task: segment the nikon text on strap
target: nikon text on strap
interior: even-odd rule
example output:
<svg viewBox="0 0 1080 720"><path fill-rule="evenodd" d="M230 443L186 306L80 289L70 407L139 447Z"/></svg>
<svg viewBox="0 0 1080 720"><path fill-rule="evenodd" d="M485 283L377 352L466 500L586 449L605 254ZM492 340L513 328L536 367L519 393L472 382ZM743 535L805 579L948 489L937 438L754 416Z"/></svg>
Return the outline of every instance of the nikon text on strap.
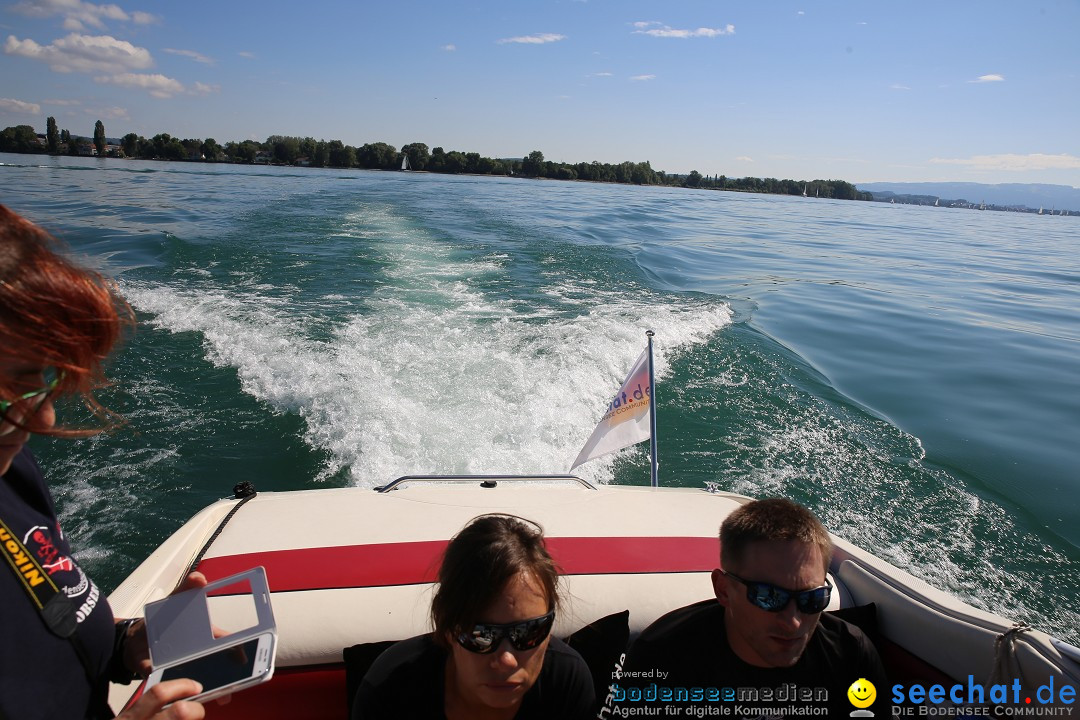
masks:
<svg viewBox="0 0 1080 720"><path fill-rule="evenodd" d="M17 577L28 596L38 610L46 626L53 634L70 642L83 668L90 685L92 704L106 703L101 682L94 674L88 653L77 633L78 624L75 604L58 587L33 554L11 530L4 520L0 517L0 552Z"/></svg>
<svg viewBox="0 0 1080 720"><path fill-rule="evenodd" d="M3 554L17 576L22 586L40 612L48 629L60 638L70 639L77 631L76 609L68 597L62 593L35 557L11 531L5 522L0 517L0 545L3 549Z"/></svg>

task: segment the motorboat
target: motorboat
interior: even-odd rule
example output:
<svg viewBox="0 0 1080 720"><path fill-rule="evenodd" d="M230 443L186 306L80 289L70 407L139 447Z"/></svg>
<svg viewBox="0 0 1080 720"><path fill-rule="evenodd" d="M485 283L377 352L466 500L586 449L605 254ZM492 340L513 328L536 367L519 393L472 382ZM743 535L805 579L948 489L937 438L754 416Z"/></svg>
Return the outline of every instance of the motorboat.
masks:
<svg viewBox="0 0 1080 720"><path fill-rule="evenodd" d="M234 694L228 705L207 704L208 718L348 718L347 667L344 648L404 639L430 630L429 607L440 556L449 539L478 514L510 513L538 522L544 529L550 551L561 568L565 601L553 632L564 638L604 618L624 618L626 630L593 676L616 672L626 642L665 612L712 596L710 573L719 563L718 528L727 514L752 498L720 491L717 487L685 488L595 485L573 476L409 476L375 489L356 487L253 494L242 490L201 510L154 551L108 598L117 617L139 617L145 605L170 594L191 569L198 569L212 581L261 565L265 569L278 631L277 670L270 681ZM1019 703L1038 697L1044 686L1080 688L1080 651L1042 632L974 607L836 536L829 578L835 586L829 611L869 612L873 637L893 682L922 687L1003 683L1020 690ZM139 694L135 685L111 687L110 702L117 711ZM209 599L219 617L228 617L234 598L226 595Z"/></svg>

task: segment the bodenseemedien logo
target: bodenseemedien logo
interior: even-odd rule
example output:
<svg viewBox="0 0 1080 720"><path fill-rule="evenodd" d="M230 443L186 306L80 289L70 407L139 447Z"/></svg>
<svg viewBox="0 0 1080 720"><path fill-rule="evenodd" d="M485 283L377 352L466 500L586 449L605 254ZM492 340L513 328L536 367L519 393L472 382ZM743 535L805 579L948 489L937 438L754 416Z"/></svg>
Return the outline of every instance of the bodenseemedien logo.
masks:
<svg viewBox="0 0 1080 720"><path fill-rule="evenodd" d="M867 709L873 704L877 696L876 688L870 681L864 678L859 678L848 687L847 696L849 701L856 709L850 713L850 717L874 717L874 713Z"/></svg>

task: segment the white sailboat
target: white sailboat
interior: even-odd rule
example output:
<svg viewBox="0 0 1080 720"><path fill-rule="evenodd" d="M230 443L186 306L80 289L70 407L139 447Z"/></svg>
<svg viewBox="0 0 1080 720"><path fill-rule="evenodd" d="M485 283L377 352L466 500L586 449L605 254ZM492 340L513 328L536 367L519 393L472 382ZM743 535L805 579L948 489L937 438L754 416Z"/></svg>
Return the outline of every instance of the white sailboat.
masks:
<svg viewBox="0 0 1080 720"><path fill-rule="evenodd" d="M401 166L401 171L407 171L411 170L409 162L408 154L404 154Z"/></svg>

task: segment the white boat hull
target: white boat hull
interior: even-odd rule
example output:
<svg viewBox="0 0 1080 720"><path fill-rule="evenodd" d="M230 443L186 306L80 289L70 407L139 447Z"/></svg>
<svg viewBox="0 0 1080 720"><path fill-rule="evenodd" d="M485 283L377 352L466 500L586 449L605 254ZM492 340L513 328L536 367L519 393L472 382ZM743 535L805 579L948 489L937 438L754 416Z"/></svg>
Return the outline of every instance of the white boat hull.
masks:
<svg viewBox="0 0 1080 720"><path fill-rule="evenodd" d="M260 702L288 717L291 693L312 698L312 692L340 692L340 714L310 708L309 717L345 717L342 648L359 643L401 639L429 631L428 611L438 558L447 540L476 515L491 512L513 513L540 523L564 572L566 602L554 632L563 636L598 618L627 609L632 637L665 612L711 596L710 571L719 564L718 528L726 514L751 498L706 490L610 486L591 488L579 483L501 479L490 489L474 479L460 482L410 482L386 493L351 488L261 494L247 502L224 527L197 567L213 580L260 564L266 568L279 635L278 676L265 686L241 693L233 703ZM899 672L987 684L994 681L996 642L1014 625L1011 620L973 607L835 536L836 552L830 570L837 588L832 608L876 603L883 658ZM116 615L141 616L143 606L170 593L237 500L224 500L204 509L167 540L109 596ZM1061 653L1044 632L1032 630L1015 635L1015 657L1033 693L1048 677L1080 687L1080 664ZM118 709L131 693L131 688L114 687L111 699ZM215 611L227 617L234 599L214 597ZM216 716L243 716L229 706L212 713Z"/></svg>

